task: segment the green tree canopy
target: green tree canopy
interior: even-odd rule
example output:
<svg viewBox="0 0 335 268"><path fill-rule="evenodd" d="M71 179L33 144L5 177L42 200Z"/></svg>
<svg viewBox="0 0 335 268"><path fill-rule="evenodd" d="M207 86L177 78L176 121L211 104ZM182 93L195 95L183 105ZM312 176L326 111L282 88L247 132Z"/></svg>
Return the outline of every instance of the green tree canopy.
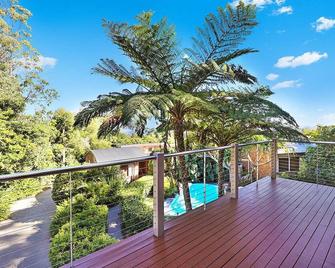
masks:
<svg viewBox="0 0 335 268"><path fill-rule="evenodd" d="M255 15L255 7L251 5L246 5L241 2L234 8L227 4L226 9L218 8L217 14L209 14L205 19L205 25L198 29L198 36L193 38L193 47L182 53L177 45L174 28L167 24L166 18L154 23L151 12L145 12L137 16L138 23L134 25L104 21L104 25L112 41L132 62L135 66L127 68L110 59L102 59L94 71L117 80L123 84L136 84L136 92L126 89L100 96L96 100L83 103L84 109L76 115L76 125L85 126L95 117L106 116L106 120L101 126L99 134L104 135L115 132L125 127L133 128L141 136L149 119L154 118L160 122L160 128L173 130L176 141L176 148L179 152L185 150L184 134L189 125L189 120L195 115L207 110L215 109L208 100L211 91L229 83L241 82L251 84L256 82L256 78L241 67L230 63L232 59L256 51L248 48L242 49L238 48L248 35L256 24ZM187 171L185 167L185 159L181 156L179 162L182 173L181 178L187 211L191 209L191 204L188 186Z"/></svg>

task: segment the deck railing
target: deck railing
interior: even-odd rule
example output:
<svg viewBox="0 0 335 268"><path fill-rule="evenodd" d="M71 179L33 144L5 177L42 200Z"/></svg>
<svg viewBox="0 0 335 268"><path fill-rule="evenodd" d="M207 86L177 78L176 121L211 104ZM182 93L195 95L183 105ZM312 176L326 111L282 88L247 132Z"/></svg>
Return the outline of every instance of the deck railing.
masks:
<svg viewBox="0 0 335 268"><path fill-rule="evenodd" d="M153 234L159 238L164 232L164 222L186 212L181 188L173 184L174 180L186 174L193 183L188 185L191 196L192 208L206 209L206 204L219 198L216 182L219 175L222 179L222 194L228 193L231 198L238 198L238 188L267 176L275 179L277 173L290 178L307 180L315 183L332 184L335 171L331 161L335 161L335 142L308 142L310 146L305 155L299 155L299 161L291 160L296 156L288 151L286 161L282 155L277 155L277 148L290 148L285 141L272 140L202 149L169 154L157 153L150 156L109 162L88 164L80 166L59 168L4 175L0 176L0 184L7 184L7 192L0 192L4 199L9 194L14 181L22 182L21 188L26 187L25 182L36 181L28 186L31 193L42 192L34 198L25 199L24 204L15 201L9 220L0 222L0 265L10 266L19 263L25 267L50 267L49 258L55 268L69 262L71 266L74 260L107 245L146 229L153 227ZM121 194L112 190L120 187L119 175L113 167L140 161L151 161L153 166L153 174L144 179L127 184ZM43 187L50 187L53 181L53 196L51 190L43 191ZM48 258L49 242L50 238L52 247ZM87 237L93 237L93 241L87 241ZM57 249L52 248L53 243L58 245ZM182 166L181 161L186 162ZM98 198L105 194L104 198Z"/></svg>

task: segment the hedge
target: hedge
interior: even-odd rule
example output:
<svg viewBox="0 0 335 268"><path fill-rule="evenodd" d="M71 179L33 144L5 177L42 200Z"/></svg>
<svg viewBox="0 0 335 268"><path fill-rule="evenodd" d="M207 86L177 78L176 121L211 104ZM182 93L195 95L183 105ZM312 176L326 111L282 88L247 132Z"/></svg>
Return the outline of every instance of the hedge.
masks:
<svg viewBox="0 0 335 268"><path fill-rule="evenodd" d="M105 231L103 233L100 228L90 227L82 227L80 228L75 228L73 232L73 258L78 259L106 246L118 242L115 238L109 236ZM70 234L70 226L67 222L52 239L50 246L49 259L53 267L59 267L65 264L70 262Z"/></svg>
<svg viewBox="0 0 335 268"><path fill-rule="evenodd" d="M117 240L106 233L107 229L107 225L108 207L105 205L96 205L94 199L87 199L83 194L79 194L73 198L72 214L73 213L72 227L73 233L73 249L74 259L79 258L106 246L117 242ZM58 267L70 261L70 248L69 211L70 207L68 201L64 201L61 205L59 205L50 225L50 233L52 237L50 246L49 259L53 267Z"/></svg>
<svg viewBox="0 0 335 268"><path fill-rule="evenodd" d="M152 195L152 176L145 176L127 185L120 191L121 199L121 211L120 216L122 225L121 226L123 236L126 237L133 235L139 232L152 226L153 214L153 205L152 198L147 197Z"/></svg>
<svg viewBox="0 0 335 268"><path fill-rule="evenodd" d="M72 186L72 195L83 194L88 198L92 198L96 199L96 204L104 204L108 205L119 201L119 191L123 188L124 180L124 176L117 167L111 167L102 169L86 171L82 172L75 172L71 174ZM64 200L68 200L70 195L70 185L69 183L70 179L68 174L62 174L56 176L53 184L52 197L56 204L61 204Z"/></svg>
<svg viewBox="0 0 335 268"><path fill-rule="evenodd" d="M144 198L140 197L132 196L134 197L128 197L123 200L121 206L121 211L120 215L122 224L121 227L123 236L126 237L133 235L148 228L152 226L153 218L153 211L152 206L148 205L148 203L153 204L149 201L146 203Z"/></svg>

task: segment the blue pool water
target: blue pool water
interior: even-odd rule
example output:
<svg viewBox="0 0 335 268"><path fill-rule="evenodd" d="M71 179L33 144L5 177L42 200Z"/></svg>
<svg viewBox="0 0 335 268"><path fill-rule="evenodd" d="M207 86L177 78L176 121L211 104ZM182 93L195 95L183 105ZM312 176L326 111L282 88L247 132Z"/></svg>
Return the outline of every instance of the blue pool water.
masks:
<svg viewBox="0 0 335 268"><path fill-rule="evenodd" d="M183 194L181 192L181 195L177 194L173 199L171 202L165 202L165 215L170 216L176 216L182 214L186 212ZM204 184L202 183L190 183L189 185L192 207L193 208L195 208L200 206L204 204ZM206 184L206 203L216 200L218 197L218 186L214 184Z"/></svg>

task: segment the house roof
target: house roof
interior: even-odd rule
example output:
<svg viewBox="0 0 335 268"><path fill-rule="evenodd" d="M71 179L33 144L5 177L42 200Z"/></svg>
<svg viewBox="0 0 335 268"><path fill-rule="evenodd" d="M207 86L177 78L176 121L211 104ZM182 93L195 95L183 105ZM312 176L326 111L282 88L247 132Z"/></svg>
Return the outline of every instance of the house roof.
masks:
<svg viewBox="0 0 335 268"><path fill-rule="evenodd" d="M127 159L134 158L149 156L149 154L139 147L122 147L118 148L113 148L103 149L91 150L91 152L94 156L97 163L101 162L114 161Z"/></svg>
<svg viewBox="0 0 335 268"><path fill-rule="evenodd" d="M315 144L305 143L295 143L287 142L289 143L285 143L285 147L283 148L278 149L278 154L298 153L305 153L309 147L315 147Z"/></svg>

